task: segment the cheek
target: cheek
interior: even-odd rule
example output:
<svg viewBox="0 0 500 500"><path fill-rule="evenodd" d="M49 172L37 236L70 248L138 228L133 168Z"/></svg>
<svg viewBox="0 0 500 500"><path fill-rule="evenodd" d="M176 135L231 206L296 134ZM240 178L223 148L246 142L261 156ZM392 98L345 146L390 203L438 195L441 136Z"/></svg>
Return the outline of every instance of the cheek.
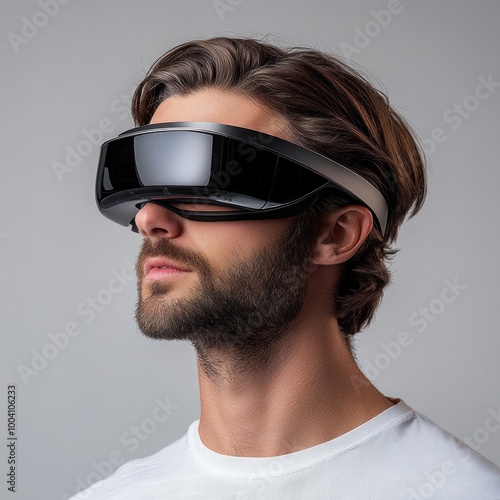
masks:
<svg viewBox="0 0 500 500"><path fill-rule="evenodd" d="M233 263L250 258L263 248L273 246L283 235L290 223L290 219L276 219L276 220L216 222L206 222L190 221L188 232L189 236L191 249L199 253L215 271L225 269Z"/></svg>

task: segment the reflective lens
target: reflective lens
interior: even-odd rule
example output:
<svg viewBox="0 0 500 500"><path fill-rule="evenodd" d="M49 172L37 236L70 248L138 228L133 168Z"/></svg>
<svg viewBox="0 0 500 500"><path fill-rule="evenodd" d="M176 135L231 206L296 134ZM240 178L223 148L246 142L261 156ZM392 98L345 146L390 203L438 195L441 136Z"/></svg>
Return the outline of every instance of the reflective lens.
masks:
<svg viewBox="0 0 500 500"><path fill-rule="evenodd" d="M169 186L204 186L208 184L210 177L210 162L212 155L212 136L187 131L181 132L172 131L168 133L143 134L134 138L134 144L135 164L139 166L137 170L138 179L141 185L146 186L164 185Z"/></svg>

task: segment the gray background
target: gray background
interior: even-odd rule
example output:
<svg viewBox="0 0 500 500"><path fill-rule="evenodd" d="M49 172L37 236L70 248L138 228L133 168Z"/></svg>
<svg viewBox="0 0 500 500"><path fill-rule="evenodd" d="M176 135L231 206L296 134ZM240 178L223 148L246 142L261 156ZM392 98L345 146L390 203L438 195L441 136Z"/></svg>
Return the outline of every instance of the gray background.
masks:
<svg viewBox="0 0 500 500"><path fill-rule="evenodd" d="M141 238L100 216L94 204L94 180L99 146L84 147L85 133L105 123L105 140L132 126L125 102L152 63L166 50L188 39L216 35L272 35L271 40L280 45L306 45L346 56L350 44L351 61L379 79L395 107L408 119L423 140L436 136L439 142L426 140L429 152L429 195L423 212L404 226L399 241L401 251L393 262L394 282L372 327L359 335L358 360L386 395L397 396L460 438L472 436L483 455L500 465L500 433L488 418L500 409L499 375L498 282L499 227L498 220L500 86L495 85L477 101L472 97L481 77L499 82L499 1L320 1L222 0L229 7L219 14L213 1L71 0L64 5L48 0L43 17L42 1L2 2L1 28L2 116L0 244L3 397L0 435L6 436L6 384L17 384L18 468L18 499L65 499L80 485L104 476L117 467L108 464L150 454L182 435L199 410L195 362L191 346L181 343L164 344L143 339L134 326L135 282L125 278L122 292L105 291L114 272L131 275ZM56 177L54 163L65 164L68 148L78 148L87 155L71 171ZM447 281L463 286L449 305L439 299ZM173 405L166 420L159 422L158 398ZM92 317L85 302L93 297L106 303ZM400 4L385 27L376 13ZM392 343L405 330L412 343L397 349ZM60 333L70 321L81 331L74 338ZM460 117L453 105L466 105L468 117ZM133 427L142 428L141 437L132 442ZM426 320L420 307L430 307L434 313ZM6 484L2 481L0 496L7 498ZM8 469L3 451L0 472ZM55 336L62 347L53 346Z"/></svg>

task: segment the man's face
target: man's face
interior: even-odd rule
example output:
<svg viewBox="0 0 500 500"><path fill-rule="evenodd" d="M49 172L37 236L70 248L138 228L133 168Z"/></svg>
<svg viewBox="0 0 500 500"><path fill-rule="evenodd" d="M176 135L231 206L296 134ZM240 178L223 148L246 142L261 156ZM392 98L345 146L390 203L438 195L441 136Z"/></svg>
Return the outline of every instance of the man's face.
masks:
<svg viewBox="0 0 500 500"><path fill-rule="evenodd" d="M186 220L163 207L150 203L140 210L136 217L137 228L145 238L137 264L139 298L136 313L138 324L144 335L154 338L191 340L199 352L213 348L226 348L250 356L259 354L279 339L301 309L307 290L309 256L314 235L314 223L305 215L287 219L248 221L205 222ZM266 109L239 95L210 90L187 96L175 96L162 103L152 118L151 123L182 121L204 121L238 126L285 138L281 130L280 120Z"/></svg>
<svg viewBox="0 0 500 500"><path fill-rule="evenodd" d="M307 290L308 264L312 235L311 227L306 217L300 217L296 223L291 224L276 242L263 246L260 250L251 255L237 256L221 270L216 271L210 260L200 253L186 249L167 239L155 241L145 239L137 264L140 295L136 315L139 326L145 335L153 338L189 340L199 349L225 348L247 354L268 348L276 342L301 310ZM154 268L147 274L152 264L164 264L173 268L159 269ZM212 223L215 239L217 234L217 223ZM182 281L190 282L189 286Z"/></svg>

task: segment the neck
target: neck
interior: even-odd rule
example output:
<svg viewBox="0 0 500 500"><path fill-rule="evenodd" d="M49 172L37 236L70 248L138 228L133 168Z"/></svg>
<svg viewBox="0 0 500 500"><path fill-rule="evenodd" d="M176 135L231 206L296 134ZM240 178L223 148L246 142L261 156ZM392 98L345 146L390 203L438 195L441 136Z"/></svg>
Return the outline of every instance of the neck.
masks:
<svg viewBox="0 0 500 500"><path fill-rule="evenodd" d="M355 362L334 318L323 320L313 313L300 321L285 336L287 342L274 345L266 363L261 363L258 370L253 363L242 363L239 355L214 349L203 353L203 358L199 360L199 372L201 403L199 433L204 444L212 450L225 455L262 457L267 456L276 456L301 450L335 438L357 427L391 406L391 402L385 398L361 372Z"/></svg>

